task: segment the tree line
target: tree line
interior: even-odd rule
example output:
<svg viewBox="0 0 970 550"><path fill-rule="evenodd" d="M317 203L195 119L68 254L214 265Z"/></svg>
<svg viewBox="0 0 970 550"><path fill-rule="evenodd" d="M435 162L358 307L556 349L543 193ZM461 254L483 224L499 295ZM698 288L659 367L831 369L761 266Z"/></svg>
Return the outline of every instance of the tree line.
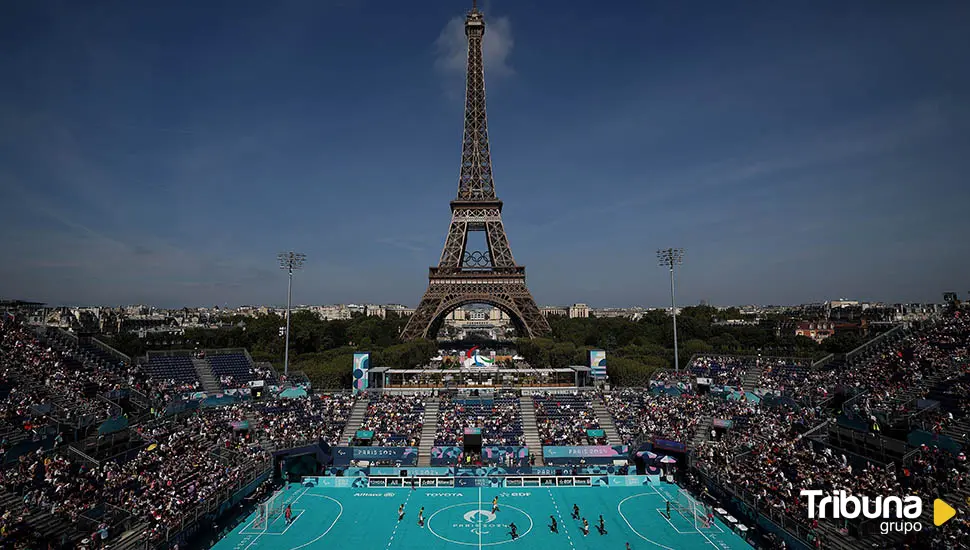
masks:
<svg viewBox="0 0 970 550"><path fill-rule="evenodd" d="M649 311L636 320L625 318L595 318L573 319L557 316L549 317L552 332L545 338L515 340L515 349L533 367L558 367L587 364L587 352L593 348L607 351L608 372L612 383L618 385L644 385L656 369L674 367L672 318L663 311ZM305 372L316 388L350 388L353 352L362 351L371 352L371 367L412 368L424 365L438 353L438 343L427 340L401 343L398 338L408 319L389 312L386 318L356 315L350 319L325 321L309 310L292 313L290 347L291 369ZM809 338L780 333L771 325L723 325L716 321L742 317L736 309L719 310L706 306L684 307L677 318L680 363L683 367L692 355L699 353L756 354L820 358L828 353L849 351L861 343L860 337L850 334L840 334L829 338L820 345ZM240 347L248 349L255 360L271 362L282 371L285 342L279 331L286 321L280 315L268 314L254 317L231 316L225 327L216 329L186 328L183 335L141 339L129 332L110 339L110 344L129 355L143 355L148 349L190 349Z"/></svg>

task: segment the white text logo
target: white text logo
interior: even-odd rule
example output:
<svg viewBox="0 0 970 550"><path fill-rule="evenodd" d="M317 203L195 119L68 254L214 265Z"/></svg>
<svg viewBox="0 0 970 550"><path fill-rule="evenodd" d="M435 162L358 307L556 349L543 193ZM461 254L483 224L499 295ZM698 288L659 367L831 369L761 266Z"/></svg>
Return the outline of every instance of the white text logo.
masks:
<svg viewBox="0 0 970 550"><path fill-rule="evenodd" d="M918 520L922 514L922 501L919 497L911 495L902 497L897 496L875 497L847 495L845 491L836 491L827 496L822 490L801 490L800 495L808 498L808 519L856 519L862 517L870 519L897 520L907 519L911 521L883 521L880 526L880 532L885 535L892 531L906 533L913 531L921 531L922 525Z"/></svg>

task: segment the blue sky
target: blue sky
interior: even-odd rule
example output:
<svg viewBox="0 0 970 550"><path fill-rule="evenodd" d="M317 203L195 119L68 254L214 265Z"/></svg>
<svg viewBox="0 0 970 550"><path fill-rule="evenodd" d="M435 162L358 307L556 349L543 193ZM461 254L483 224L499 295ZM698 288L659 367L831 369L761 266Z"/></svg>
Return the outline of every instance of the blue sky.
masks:
<svg viewBox="0 0 970 550"><path fill-rule="evenodd" d="M970 290L970 71L970 2L607 2L496 0L486 4L486 73L493 170L514 255L527 269L530 288L540 304L663 305L668 299L667 272L656 266L655 249L680 245L688 250L677 288L681 303L797 303L843 297L890 301L938 301L942 292ZM464 1L378 2L374 0L97 2L11 0L0 4L0 251L0 296L58 303L151 303L166 306L284 302L286 281L274 263L277 252L294 248L310 258L294 284L294 301L302 303L392 302L415 305L440 254L457 185L462 119Z"/></svg>

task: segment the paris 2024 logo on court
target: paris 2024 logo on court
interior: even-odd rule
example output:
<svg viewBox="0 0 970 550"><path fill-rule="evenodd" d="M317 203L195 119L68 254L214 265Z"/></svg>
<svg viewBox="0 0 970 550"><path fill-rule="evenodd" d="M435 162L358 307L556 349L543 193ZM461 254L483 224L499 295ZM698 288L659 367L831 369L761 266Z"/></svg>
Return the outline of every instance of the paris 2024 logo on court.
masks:
<svg viewBox="0 0 970 550"><path fill-rule="evenodd" d="M456 524L455 527L464 528L471 528L471 532L477 535L483 535L491 532L486 528L507 527L507 525L495 523L496 515L489 511L479 509L468 511L464 515L465 524Z"/></svg>

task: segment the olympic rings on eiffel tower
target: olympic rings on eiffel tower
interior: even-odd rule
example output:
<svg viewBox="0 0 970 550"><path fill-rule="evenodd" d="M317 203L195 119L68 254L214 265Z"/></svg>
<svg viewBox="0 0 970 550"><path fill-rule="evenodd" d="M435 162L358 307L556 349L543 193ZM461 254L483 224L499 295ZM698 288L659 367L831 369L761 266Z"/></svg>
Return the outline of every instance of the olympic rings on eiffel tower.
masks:
<svg viewBox="0 0 970 550"><path fill-rule="evenodd" d="M488 252L474 251L470 252L466 251L463 258L463 267L480 268L491 267L492 265L491 259Z"/></svg>

